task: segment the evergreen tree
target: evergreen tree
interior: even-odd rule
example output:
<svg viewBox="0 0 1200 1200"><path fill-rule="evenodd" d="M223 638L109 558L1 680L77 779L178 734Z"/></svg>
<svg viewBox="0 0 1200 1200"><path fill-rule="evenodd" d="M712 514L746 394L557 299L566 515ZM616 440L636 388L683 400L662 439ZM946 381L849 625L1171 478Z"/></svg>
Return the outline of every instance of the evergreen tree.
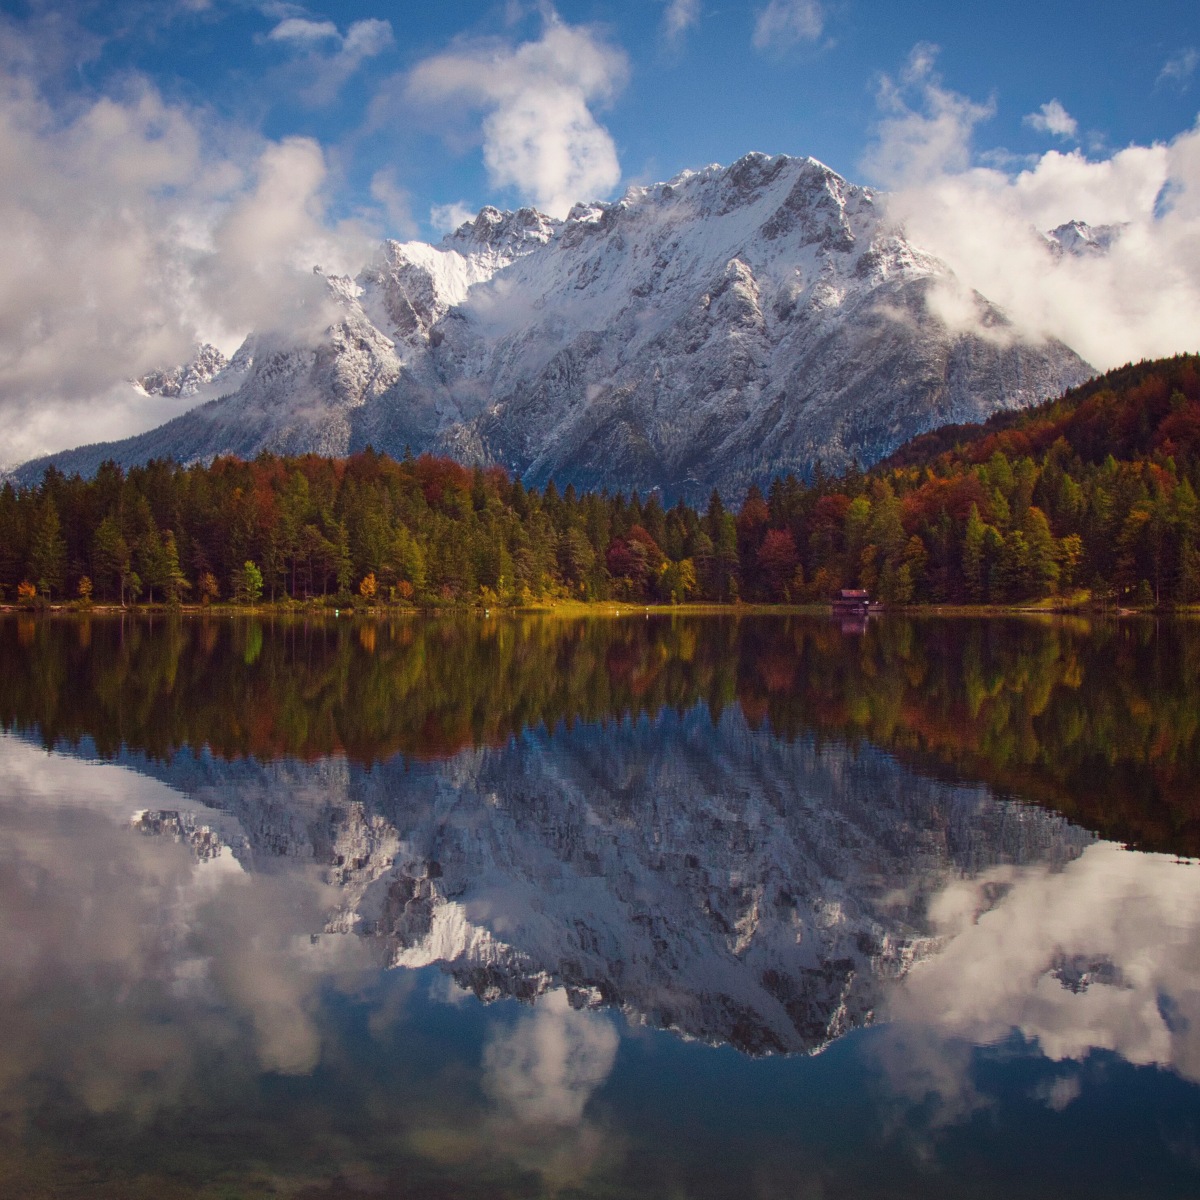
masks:
<svg viewBox="0 0 1200 1200"><path fill-rule="evenodd" d="M167 529L162 538L162 563L163 567L161 582L168 603L175 605L180 604L184 593L190 586L181 569L176 539L173 531Z"/></svg>
<svg viewBox="0 0 1200 1200"><path fill-rule="evenodd" d="M63 536L57 507L52 497L47 495L41 504L34 529L30 553L31 572L38 588L46 598L62 586L66 561L66 543Z"/></svg>

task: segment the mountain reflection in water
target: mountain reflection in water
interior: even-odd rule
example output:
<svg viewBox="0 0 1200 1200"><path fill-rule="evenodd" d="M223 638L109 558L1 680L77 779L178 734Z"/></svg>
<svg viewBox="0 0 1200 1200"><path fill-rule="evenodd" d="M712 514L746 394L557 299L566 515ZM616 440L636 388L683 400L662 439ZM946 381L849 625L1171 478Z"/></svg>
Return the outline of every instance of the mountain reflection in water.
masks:
<svg viewBox="0 0 1200 1200"><path fill-rule="evenodd" d="M889 1172L895 1195L999 1195L1017 1177L1023 1194L1189 1195L1200 1181L1200 870L1167 854L1134 852L1097 837L1127 826L1164 850L1191 850L1197 736L1194 627L880 620L855 637L805 619L570 621L551 620L341 626L218 622L0 622L0 712L10 733L0 736L0 1017L9 1036L0 1057L0 1191L31 1195L40 1171L54 1194L147 1195L216 1195L264 1180L282 1194L529 1195L575 1188L608 1195L742 1195L750 1162L762 1195L871 1195L872 1172ZM996 1127L1021 1132L1025 1172L966 1170ZM1120 1132L1113 1163L1087 1126L1099 1105Z"/></svg>

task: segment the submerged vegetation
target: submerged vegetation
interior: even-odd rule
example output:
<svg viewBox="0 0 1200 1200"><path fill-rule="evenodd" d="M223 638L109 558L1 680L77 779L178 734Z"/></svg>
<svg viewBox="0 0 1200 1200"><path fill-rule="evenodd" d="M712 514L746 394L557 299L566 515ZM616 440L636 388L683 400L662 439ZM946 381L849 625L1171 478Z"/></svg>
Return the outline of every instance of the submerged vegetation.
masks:
<svg viewBox="0 0 1200 1200"><path fill-rule="evenodd" d="M890 603L1024 603L1084 590L1095 600L1144 606L1200 603L1200 356L1181 356L1119 369L1038 408L923 436L868 473L776 479L765 496L756 486L732 506L714 492L702 510L658 497L525 488L499 468L472 468L429 456L398 461L368 450L343 460L263 455L251 462L228 458L186 468L165 460L125 471L110 462L88 481L49 469L39 486L0 488L0 599L30 605L63 599L120 603L313 602L422 605L520 605L557 600L825 602L840 587L861 587Z"/></svg>

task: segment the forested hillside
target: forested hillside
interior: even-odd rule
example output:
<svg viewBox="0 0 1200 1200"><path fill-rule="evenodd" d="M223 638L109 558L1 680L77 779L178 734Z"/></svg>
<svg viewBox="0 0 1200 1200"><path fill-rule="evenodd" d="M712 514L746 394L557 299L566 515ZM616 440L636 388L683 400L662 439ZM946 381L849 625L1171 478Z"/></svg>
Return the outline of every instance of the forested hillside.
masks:
<svg viewBox="0 0 1200 1200"><path fill-rule="evenodd" d="M510 604L555 599L823 601L842 586L862 586L887 603L1013 603L1085 588L1096 598L1144 605L1200 602L1200 357L1181 356L1119 369L1036 409L919 437L871 473L777 479L765 496L754 487L734 504L714 493L703 511L647 496L527 489L498 469L472 469L428 456L400 461L369 451L344 459L263 455L251 462L228 458L187 468L161 461L127 471L107 463L90 481L48 470L38 487L0 489L0 586L4 600L210 601L240 599Z"/></svg>

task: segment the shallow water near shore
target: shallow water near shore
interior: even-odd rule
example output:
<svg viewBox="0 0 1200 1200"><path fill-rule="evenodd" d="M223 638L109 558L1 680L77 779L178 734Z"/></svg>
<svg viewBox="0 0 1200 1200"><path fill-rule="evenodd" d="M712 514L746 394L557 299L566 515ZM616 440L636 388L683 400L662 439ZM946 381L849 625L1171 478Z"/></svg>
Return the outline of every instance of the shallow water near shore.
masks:
<svg viewBox="0 0 1200 1200"><path fill-rule="evenodd" d="M1182 1197L1200 1194L1200 623L1164 620L874 618L860 628L813 616L636 615L615 619L521 617L319 622L197 618L0 618L0 1194L35 1197L466 1196L709 1197Z"/></svg>

